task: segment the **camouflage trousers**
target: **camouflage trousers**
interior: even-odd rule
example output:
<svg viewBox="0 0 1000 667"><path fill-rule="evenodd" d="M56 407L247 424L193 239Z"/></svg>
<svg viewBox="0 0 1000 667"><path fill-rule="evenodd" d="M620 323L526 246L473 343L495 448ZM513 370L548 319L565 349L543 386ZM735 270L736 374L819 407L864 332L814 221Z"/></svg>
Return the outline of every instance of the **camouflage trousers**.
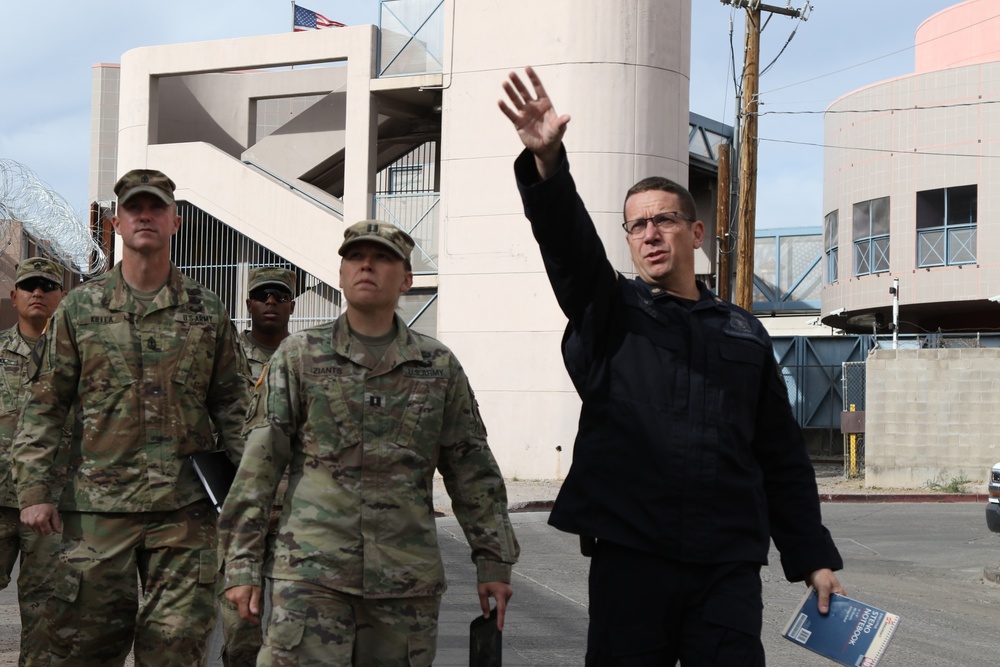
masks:
<svg viewBox="0 0 1000 667"><path fill-rule="evenodd" d="M55 589L46 606L53 667L117 667L123 665L130 649L134 649L135 667L190 667L203 664L216 617L215 582L217 572L216 513L210 502L201 501L177 510L163 512L121 513L62 512L63 534L56 571Z"/></svg>
<svg viewBox="0 0 1000 667"><path fill-rule="evenodd" d="M220 621L223 632L223 645L221 658L224 667L254 667L257 663L257 656L262 643L262 627L247 621L241 618L237 606L225 598L224 580L220 577L218 589L220 611ZM264 588L262 584L261 591L261 600L263 601Z"/></svg>
<svg viewBox="0 0 1000 667"><path fill-rule="evenodd" d="M218 590L220 609L220 621L223 632L223 645L221 659L224 667L255 667L259 650L262 644L262 626L251 623L241 618L237 606L226 599L224 577L220 576ZM269 520L269 530L265 550L265 559L272 549L277 535L282 505L273 505ZM264 610L265 581L262 577L261 591L262 615ZM284 492L279 486L279 498L283 498Z"/></svg>
<svg viewBox="0 0 1000 667"><path fill-rule="evenodd" d="M18 665L24 667L49 664L46 647L44 606L52 591L53 580L52 575L56 551L59 545L59 535L42 536L21 524L19 509L0 507L0 591L9 585L13 569L20 558L17 588L21 622L20 653Z"/></svg>
<svg viewBox="0 0 1000 667"><path fill-rule="evenodd" d="M440 596L386 599L368 599L346 594L307 582L270 579L272 607L264 645L258 657L257 667L423 667L432 665L436 650Z"/></svg>

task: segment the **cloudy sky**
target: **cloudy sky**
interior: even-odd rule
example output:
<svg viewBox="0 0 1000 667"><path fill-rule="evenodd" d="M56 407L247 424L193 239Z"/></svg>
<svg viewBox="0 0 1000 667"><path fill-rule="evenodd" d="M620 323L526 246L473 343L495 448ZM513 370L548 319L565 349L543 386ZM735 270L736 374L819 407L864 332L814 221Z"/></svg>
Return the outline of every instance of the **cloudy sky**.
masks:
<svg viewBox="0 0 1000 667"><path fill-rule="evenodd" d="M138 5L127 0L51 0L44 4L4 1L0 7L0 26L4 27L0 48L0 157L23 163L80 212L86 208L88 187L91 75L92 64L119 62L122 53L135 47L287 32L291 27L291 1L282 0L186 0ZM811 0L815 8L804 23L775 14L762 33L762 66L778 58L761 79L761 111L758 183L758 227L818 226L822 220L822 114L814 114L842 95L860 87L913 71L913 35L919 23L958 0ZM736 69L742 69L744 10L735 10L717 0L693 0L691 111L732 125L735 117L731 43L735 51ZM302 0L306 7L349 25L378 22L378 0ZM494 99L485 101L484 112L495 112ZM768 4L784 6L782 0L773 0Z"/></svg>

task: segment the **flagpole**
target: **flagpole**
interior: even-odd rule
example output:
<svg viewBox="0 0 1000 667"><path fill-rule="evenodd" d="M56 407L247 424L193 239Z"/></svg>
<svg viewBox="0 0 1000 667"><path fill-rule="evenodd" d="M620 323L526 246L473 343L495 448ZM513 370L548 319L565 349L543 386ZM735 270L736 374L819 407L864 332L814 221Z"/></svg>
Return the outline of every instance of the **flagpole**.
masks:
<svg viewBox="0 0 1000 667"><path fill-rule="evenodd" d="M291 29L294 33L295 23L295 8L296 0L291 0L291 6L292 10L291 19Z"/></svg>

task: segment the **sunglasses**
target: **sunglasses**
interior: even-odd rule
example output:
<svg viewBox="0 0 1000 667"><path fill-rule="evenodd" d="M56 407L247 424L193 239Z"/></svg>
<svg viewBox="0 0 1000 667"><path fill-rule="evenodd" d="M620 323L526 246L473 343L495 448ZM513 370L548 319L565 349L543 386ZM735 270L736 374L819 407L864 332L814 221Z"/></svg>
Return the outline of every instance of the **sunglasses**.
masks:
<svg viewBox="0 0 1000 667"><path fill-rule="evenodd" d="M17 283L17 288L30 293L35 291L40 288L43 292L48 293L62 288L57 282L42 278L30 278Z"/></svg>
<svg viewBox="0 0 1000 667"><path fill-rule="evenodd" d="M269 297L273 297L278 303L286 303L292 300L292 295L287 292L275 289L267 288L260 288L249 293L249 298L254 301L259 302L266 302Z"/></svg>

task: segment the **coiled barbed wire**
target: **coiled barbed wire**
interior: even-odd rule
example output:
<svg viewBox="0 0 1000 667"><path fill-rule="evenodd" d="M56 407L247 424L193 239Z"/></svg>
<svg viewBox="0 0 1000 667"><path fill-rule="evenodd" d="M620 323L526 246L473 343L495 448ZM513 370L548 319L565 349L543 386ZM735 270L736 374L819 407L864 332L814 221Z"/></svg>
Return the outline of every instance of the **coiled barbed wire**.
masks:
<svg viewBox="0 0 1000 667"><path fill-rule="evenodd" d="M108 266L108 256L94 238L87 223L81 219L66 200L39 179L29 167L10 159L0 157L0 246L9 245L14 222L19 222L25 232L40 246L71 271L86 276L102 273Z"/></svg>

